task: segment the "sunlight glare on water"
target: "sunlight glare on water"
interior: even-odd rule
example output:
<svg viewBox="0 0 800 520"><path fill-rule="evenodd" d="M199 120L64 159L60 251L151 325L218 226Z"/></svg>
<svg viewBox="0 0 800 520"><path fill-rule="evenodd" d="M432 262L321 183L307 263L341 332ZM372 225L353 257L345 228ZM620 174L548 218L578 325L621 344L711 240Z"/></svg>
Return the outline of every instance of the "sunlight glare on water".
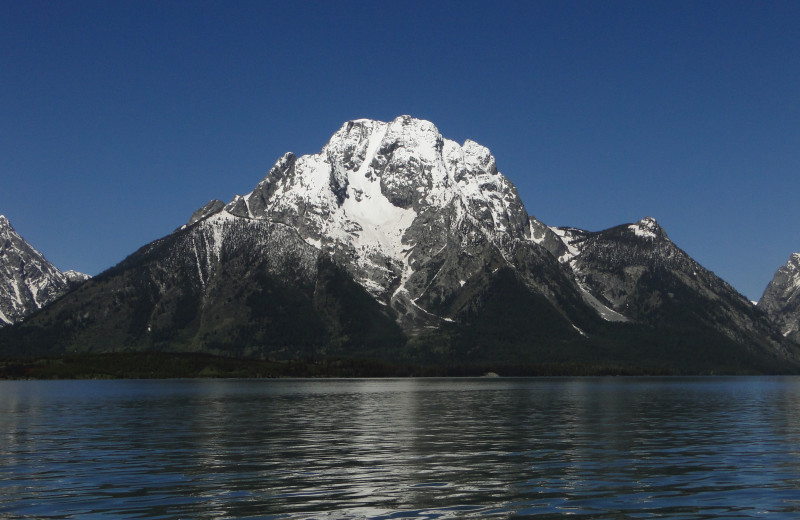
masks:
<svg viewBox="0 0 800 520"><path fill-rule="evenodd" d="M0 518L374 518L557 518L567 514L577 518L794 518L800 511L800 378L741 378L372 379L368 380L232 380L0 382Z"/></svg>

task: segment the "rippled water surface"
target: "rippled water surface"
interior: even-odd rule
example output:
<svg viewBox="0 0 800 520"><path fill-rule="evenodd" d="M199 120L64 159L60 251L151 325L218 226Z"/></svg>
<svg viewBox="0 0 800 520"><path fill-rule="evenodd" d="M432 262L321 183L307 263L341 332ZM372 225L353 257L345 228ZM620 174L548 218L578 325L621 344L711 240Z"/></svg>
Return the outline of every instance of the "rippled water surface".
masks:
<svg viewBox="0 0 800 520"><path fill-rule="evenodd" d="M600 378L588 379L237 380L22 382L0 382L0 518L498 518L515 517L558 518L568 514L578 518L800 518L800 378Z"/></svg>

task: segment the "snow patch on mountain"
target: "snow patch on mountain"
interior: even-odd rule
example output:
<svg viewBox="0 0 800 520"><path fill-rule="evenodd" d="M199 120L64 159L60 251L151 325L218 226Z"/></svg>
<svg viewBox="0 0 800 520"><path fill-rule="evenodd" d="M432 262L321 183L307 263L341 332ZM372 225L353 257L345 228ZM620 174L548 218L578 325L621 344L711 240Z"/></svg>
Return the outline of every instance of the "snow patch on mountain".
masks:
<svg viewBox="0 0 800 520"><path fill-rule="evenodd" d="M88 276L72 271L63 274L39 252L23 239L14 229L6 217L0 214L0 326L18 322L31 313L45 306L63 294L71 287L86 280Z"/></svg>
<svg viewBox="0 0 800 520"><path fill-rule="evenodd" d="M347 189L347 195L342 203L340 221L357 223L359 229L353 227L351 233L339 237L344 241L349 241L357 249L373 253L382 252L394 258L400 258L403 246L402 241L403 236L412 223L417 214L414 210L396 206L387 198L381 190L380 182L371 173L369 169L388 130L388 125L376 125L375 129L369 136L365 156L357 170L345 170Z"/></svg>
<svg viewBox="0 0 800 520"><path fill-rule="evenodd" d="M563 264L568 264L580 254L580 249L577 244L584 237L585 232L576 228L558 227L552 227L550 228L553 232L563 243L566 249L558 258L558 261Z"/></svg>
<svg viewBox="0 0 800 520"><path fill-rule="evenodd" d="M634 232L636 236L648 239L653 239L657 238L660 227L655 219L651 217L647 217L634 224L629 225L628 229Z"/></svg>
<svg viewBox="0 0 800 520"><path fill-rule="evenodd" d="M578 282L584 301L596 311L600 317L609 322L626 322L631 321L627 317L611 308L603 303L588 290L584 283Z"/></svg>

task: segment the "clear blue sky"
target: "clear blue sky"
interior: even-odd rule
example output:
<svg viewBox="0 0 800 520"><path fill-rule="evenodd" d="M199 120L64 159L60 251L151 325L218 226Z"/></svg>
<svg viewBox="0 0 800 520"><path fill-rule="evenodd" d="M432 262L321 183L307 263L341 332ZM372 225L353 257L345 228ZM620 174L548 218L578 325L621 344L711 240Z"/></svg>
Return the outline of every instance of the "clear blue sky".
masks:
<svg viewBox="0 0 800 520"><path fill-rule="evenodd" d="M316 153L345 120L366 117L387 121L404 113L433 121L445 137L461 141L469 137L493 150L500 170L516 184L529 212L546 223L596 230L655 216L677 244L748 297L756 300L774 273L800 245L800 2L758 1L417 2L41 1L0 0L0 209L21 234L60 268L98 274L141 246L180 227L196 209L212 198L227 200L250 191L283 152Z"/></svg>

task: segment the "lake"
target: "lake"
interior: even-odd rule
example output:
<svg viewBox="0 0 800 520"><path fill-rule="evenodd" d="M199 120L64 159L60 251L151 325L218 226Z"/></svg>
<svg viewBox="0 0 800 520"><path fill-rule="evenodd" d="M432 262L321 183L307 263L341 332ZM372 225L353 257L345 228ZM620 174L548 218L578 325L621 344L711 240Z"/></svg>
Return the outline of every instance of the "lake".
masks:
<svg viewBox="0 0 800 520"><path fill-rule="evenodd" d="M704 378L639 378L258 380L0 381L0 518L263 518L267 519L428 518L654 518L798 518L800 514L800 377L712 377Z"/></svg>

